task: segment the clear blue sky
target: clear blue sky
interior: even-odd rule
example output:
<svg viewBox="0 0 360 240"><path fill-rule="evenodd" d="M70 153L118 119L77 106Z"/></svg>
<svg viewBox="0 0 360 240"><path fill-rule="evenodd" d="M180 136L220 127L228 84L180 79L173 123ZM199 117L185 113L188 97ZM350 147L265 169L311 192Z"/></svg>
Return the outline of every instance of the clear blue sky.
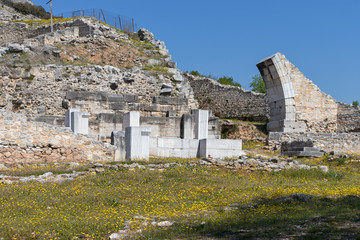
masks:
<svg viewBox="0 0 360 240"><path fill-rule="evenodd" d="M329 94L339 101L350 103L354 100L360 100L360 74L356 72L360 70L358 60L360 56L360 0L354 0L249 0L245 1L241 0L183 0L179 1L165 0L138 0L134 1L110 0L99 1L91 0L53 0L55 13L69 12L73 10L97 8L129 16L134 18L138 26L147 28L154 33L156 38L164 41L171 53L174 61L178 62L178 68L184 71L197 70L203 74L209 74L220 77L224 75L231 76L244 87L248 89L252 76L259 74L255 64L262 59L278 52L282 53L323 91ZM48 0L33 0L34 3L49 9L45 4Z"/></svg>

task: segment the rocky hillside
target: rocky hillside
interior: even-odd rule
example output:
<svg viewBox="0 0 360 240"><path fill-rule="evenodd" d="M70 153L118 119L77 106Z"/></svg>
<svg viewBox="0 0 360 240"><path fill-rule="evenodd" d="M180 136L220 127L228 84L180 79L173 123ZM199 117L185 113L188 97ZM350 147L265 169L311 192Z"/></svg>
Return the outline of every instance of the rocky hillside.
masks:
<svg viewBox="0 0 360 240"><path fill-rule="evenodd" d="M4 23L16 20L24 20L35 19L35 17L31 15L25 15L21 13L20 13L13 8L8 6L1 2L0 3L0 22L3 23ZM32 2L31 4L33 4Z"/></svg>
<svg viewBox="0 0 360 240"><path fill-rule="evenodd" d="M171 56L164 43L155 39L152 33L144 29L140 29L138 33L125 33L93 19L87 18L79 19L56 19L54 27L55 32L51 34L48 20L30 20L4 21L0 26L0 107L5 109L24 113L28 115L63 115L67 106L65 97L67 92L104 92L108 94L124 95L129 94L138 95L141 102L147 103L151 102L154 96L167 96L187 98L190 108L196 108L197 104L190 85L182 72L176 68L176 63L171 61Z"/></svg>

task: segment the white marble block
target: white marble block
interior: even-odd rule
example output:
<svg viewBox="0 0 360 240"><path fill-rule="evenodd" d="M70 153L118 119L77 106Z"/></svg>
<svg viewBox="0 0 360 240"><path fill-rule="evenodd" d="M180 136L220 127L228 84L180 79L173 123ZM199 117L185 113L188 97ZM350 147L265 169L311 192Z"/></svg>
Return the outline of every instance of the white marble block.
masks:
<svg viewBox="0 0 360 240"><path fill-rule="evenodd" d="M71 109L73 108L69 109L65 112L65 127L67 127L71 128L71 113L74 112L80 112L80 109Z"/></svg>
<svg viewBox="0 0 360 240"><path fill-rule="evenodd" d="M195 139L207 139L208 137L208 124L209 112L206 110L193 110L193 113L195 117Z"/></svg>
<svg viewBox="0 0 360 240"><path fill-rule="evenodd" d="M125 131L127 127L139 127L140 125L140 112L129 112L125 114L124 113L123 120L123 124L122 128L124 132Z"/></svg>
<svg viewBox="0 0 360 240"><path fill-rule="evenodd" d="M83 134L87 135L88 133L89 120L90 114L86 112L72 112L71 115L71 129L74 133L79 134Z"/></svg>

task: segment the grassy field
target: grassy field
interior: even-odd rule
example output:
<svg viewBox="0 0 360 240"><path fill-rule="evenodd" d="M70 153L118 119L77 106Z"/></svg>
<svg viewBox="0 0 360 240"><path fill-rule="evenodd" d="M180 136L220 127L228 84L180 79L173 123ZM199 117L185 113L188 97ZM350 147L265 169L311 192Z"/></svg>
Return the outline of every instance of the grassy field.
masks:
<svg viewBox="0 0 360 240"><path fill-rule="evenodd" d="M0 238L7 239L108 239L109 235L120 230L128 229L132 234L130 238L135 239L310 239L359 239L360 235L360 185L359 162L331 161L322 158L309 160L305 159L299 160L311 165L329 165L330 171L326 173L316 169L310 170L286 170L279 172L251 172L230 170L225 168L184 165L164 170L142 169L129 169L109 170L96 174L89 174L85 177L63 183L17 183L0 185ZM17 169L11 171L11 175L40 174L50 170L56 173L56 167L45 168ZM154 226L153 222L170 221L173 225L166 227ZM180 160L163 159L153 159L154 164ZM58 172L66 172L63 166L59 166ZM84 166L79 166L78 170L84 170Z"/></svg>

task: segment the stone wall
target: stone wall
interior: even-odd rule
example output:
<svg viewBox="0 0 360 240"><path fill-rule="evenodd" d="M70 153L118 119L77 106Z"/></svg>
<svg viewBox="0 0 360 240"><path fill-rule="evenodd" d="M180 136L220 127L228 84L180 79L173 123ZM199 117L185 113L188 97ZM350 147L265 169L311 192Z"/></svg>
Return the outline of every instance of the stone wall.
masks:
<svg viewBox="0 0 360 240"><path fill-rule="evenodd" d="M102 113L95 115L95 119L90 119L89 124L89 134L94 138L101 141L109 143L112 131L117 130L122 131L123 117L125 113L118 113ZM177 116L166 117L144 116L140 116L140 123L142 127L151 127L151 137L181 138L181 117ZM58 126L65 126L65 118L62 116L39 116L31 118L31 120L37 122L41 122ZM210 139L220 139L220 134L219 123L218 118L214 117L209 117L208 122L208 135ZM193 136L195 136L195 121L193 118Z"/></svg>
<svg viewBox="0 0 360 240"><path fill-rule="evenodd" d="M87 94L95 96L99 92L110 95L121 95L125 96L130 95L135 96L137 102L142 103L133 108L128 110L126 106L117 105L113 110L145 111L144 108L150 109L153 108L153 112L165 112L174 108L168 109L157 109L153 105L153 96L161 96L162 85L166 84L170 86L175 85L172 81L171 75L159 77L150 75L145 71L138 68L128 69L120 69L109 66L81 66L46 65L42 66L35 66L30 69L22 68L12 68L4 66L0 66L0 103L0 107L13 111L17 111L29 115L62 115L65 109L72 105L65 101L73 102L75 108L80 104L94 104L95 99L90 99L85 103L86 95L83 99L75 94L66 94L69 92L87 92ZM187 101L182 110L192 107L196 107L195 100L190 90L184 94L180 93L186 88L177 91L174 86L173 93L174 97L181 94L183 100ZM93 113L98 113L103 106L98 106L99 110ZM135 101L128 101L130 105ZM95 104L91 108L96 109ZM104 111L112 109L104 108ZM184 80L184 86L187 80Z"/></svg>
<svg viewBox="0 0 360 240"><path fill-rule="evenodd" d="M69 161L73 162L90 160L95 161L112 161L114 148L109 145L105 145L86 136L73 134L70 129L55 126L43 123L29 121L23 114L17 114L0 109L0 161L8 163L21 162L58 162Z"/></svg>
<svg viewBox="0 0 360 240"><path fill-rule="evenodd" d="M269 110L267 98L265 94L256 93L251 91L248 91L238 87L219 84L217 81L203 77L198 77L188 74L186 75L193 89L195 98L199 100L199 108L212 110L213 114L218 117L223 118L236 118L241 120L265 122L269 120Z"/></svg>
<svg viewBox="0 0 360 240"><path fill-rule="evenodd" d="M280 147L282 142L289 142L294 141L309 142L307 141L313 142L315 148L318 148L328 153L332 151L344 152L349 153L355 153L360 154L360 133L288 133L270 132L268 139L268 144L277 148L278 150Z"/></svg>
<svg viewBox="0 0 360 240"><path fill-rule="evenodd" d="M360 108L358 107L353 106L349 104L341 103L339 101L338 106L338 113L337 117L338 125L338 131L341 132L360 132Z"/></svg>
<svg viewBox="0 0 360 240"><path fill-rule="evenodd" d="M330 96L324 93L312 82L308 79L292 64L287 60L283 54L279 53L265 59L257 65L266 85L270 109L270 120L268 127L268 131L291 132L302 132L306 131L313 132L333 132L337 131L337 102Z"/></svg>
<svg viewBox="0 0 360 240"><path fill-rule="evenodd" d="M22 22L11 22L0 25L0 46L8 43L17 42L21 42L26 39L33 38L37 37L41 35L46 34L51 32L51 26L47 25L40 26L32 25ZM72 29L77 28L75 35L73 31L73 37L81 37L91 35L95 33L93 32L99 28L94 22L93 24L91 20L81 19L73 21L68 21L54 24L54 32L58 32L54 35L64 34L69 36L68 32L64 29Z"/></svg>

